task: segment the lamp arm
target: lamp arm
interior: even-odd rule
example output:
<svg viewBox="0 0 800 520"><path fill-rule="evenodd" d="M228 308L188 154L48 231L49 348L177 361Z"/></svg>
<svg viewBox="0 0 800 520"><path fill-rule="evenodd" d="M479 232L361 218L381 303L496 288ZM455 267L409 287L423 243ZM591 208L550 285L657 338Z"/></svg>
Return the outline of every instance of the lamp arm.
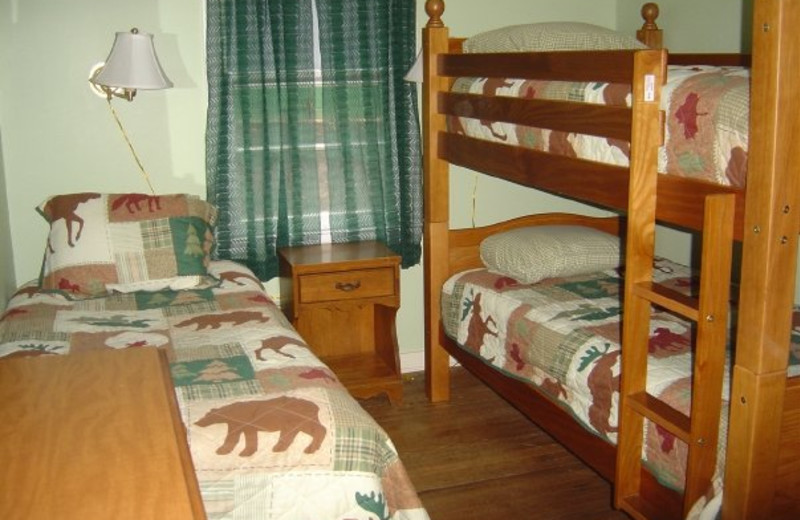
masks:
<svg viewBox="0 0 800 520"><path fill-rule="evenodd" d="M118 97L125 100L129 101L133 101L136 94L136 89L122 88L116 88L103 85L98 86L106 95L108 102L114 97Z"/></svg>
<svg viewBox="0 0 800 520"><path fill-rule="evenodd" d="M149 175L143 166L131 142L111 101L110 95L107 99L107 103L120 131L134 158L136 163L147 183L152 194L155 195L155 191L151 182Z"/></svg>
<svg viewBox="0 0 800 520"><path fill-rule="evenodd" d="M137 91L136 89L121 87L114 87L102 84L96 83L96 79L105 65L104 61L97 64L90 70L89 81L90 88L99 95L104 95L110 101L114 96L128 101L132 101L136 95Z"/></svg>

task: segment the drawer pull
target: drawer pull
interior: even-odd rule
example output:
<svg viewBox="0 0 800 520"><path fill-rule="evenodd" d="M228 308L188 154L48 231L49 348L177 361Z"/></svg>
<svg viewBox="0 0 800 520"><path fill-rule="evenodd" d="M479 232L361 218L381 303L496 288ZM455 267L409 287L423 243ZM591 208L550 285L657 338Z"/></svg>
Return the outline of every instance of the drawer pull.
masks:
<svg viewBox="0 0 800 520"><path fill-rule="evenodd" d="M346 292L350 292L359 288L360 288L361 284L359 280L354 282L338 282L335 284L335 288L342 291Z"/></svg>

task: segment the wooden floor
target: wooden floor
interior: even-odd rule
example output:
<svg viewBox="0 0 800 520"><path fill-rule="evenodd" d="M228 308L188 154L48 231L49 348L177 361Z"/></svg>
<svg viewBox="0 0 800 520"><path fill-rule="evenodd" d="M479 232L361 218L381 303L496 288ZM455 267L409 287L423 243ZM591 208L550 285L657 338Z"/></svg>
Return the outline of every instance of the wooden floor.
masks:
<svg viewBox="0 0 800 520"><path fill-rule="evenodd" d="M612 509L610 485L461 367L453 370L452 397L451 402L432 404L425 398L423 373L406 375L404 385L404 400L401 406L393 407L384 396L360 402L390 434L432 520L559 519L628 520L626 515Z"/></svg>

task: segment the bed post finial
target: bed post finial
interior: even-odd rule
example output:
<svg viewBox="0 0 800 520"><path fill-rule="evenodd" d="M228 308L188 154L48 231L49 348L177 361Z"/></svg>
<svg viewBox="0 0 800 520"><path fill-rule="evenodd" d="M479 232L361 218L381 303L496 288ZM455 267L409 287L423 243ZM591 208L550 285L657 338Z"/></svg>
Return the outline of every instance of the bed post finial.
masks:
<svg viewBox="0 0 800 520"><path fill-rule="evenodd" d="M641 11L641 15L645 22L642 28L648 30L657 30L658 27L655 21L659 15L659 9L658 4L651 2L643 4Z"/></svg>
<svg viewBox="0 0 800 520"><path fill-rule="evenodd" d="M445 8L444 0L426 0L425 9L429 17L426 27L444 27L441 17Z"/></svg>
<svg viewBox="0 0 800 520"><path fill-rule="evenodd" d="M661 49L663 46L663 32L658 26L655 21L659 15L659 8L657 4L653 2L648 2L643 5L641 9L641 15L644 20L642 27L636 32L637 39L649 47L655 49Z"/></svg>

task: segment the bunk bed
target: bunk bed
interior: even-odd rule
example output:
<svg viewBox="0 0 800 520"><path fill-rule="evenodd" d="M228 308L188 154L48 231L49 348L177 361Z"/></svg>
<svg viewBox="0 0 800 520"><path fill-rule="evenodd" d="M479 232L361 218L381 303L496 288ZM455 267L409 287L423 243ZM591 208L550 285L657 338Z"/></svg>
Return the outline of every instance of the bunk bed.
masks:
<svg viewBox="0 0 800 520"><path fill-rule="evenodd" d="M800 510L800 382L798 375L797 338L792 334L800 191L792 165L800 158L797 90L800 86L800 36L793 29L800 21L800 2L793 0L755 0L752 55L671 55L661 49L662 33L656 23L659 7L651 3L641 8L645 22L636 38L645 44L591 50L488 50L463 38L452 38L442 20L444 1L427 0L428 23L423 30L423 154L425 207L424 255L427 392L432 401L448 400L451 355L614 485L615 505L637 518L680 518L720 503L723 518L796 518ZM590 420L582 424L562 398L572 391L529 367L515 342L505 338L499 348L488 352L486 346L513 326L485 312L487 291L525 283L499 269L486 270L487 242L513 231L568 225L619 235L624 257L624 282L615 277L622 269L603 266L602 275L582 273L592 284L620 285L625 319L615 325L622 350L606 368L607 403L619 416L603 416L604 431ZM682 65L746 66L749 70L749 142L732 155L738 174L696 178L677 175L658 161L663 151L668 80L679 73L670 66ZM539 214L472 229L450 229L450 164L607 209L619 215L602 218L567 214ZM671 345L692 341L686 352L691 361L684 378L687 400L681 407L652 389L654 329L672 316L684 321L686 334ZM535 149L510 136L507 124L597 137L624 150L624 160L589 159L548 147ZM699 278L662 276L677 269L654 256L655 222L701 233L702 247ZM528 94L515 99L499 93L514 89L514 80L576 82L586 85L621 85L630 102L605 107L584 99L549 99ZM682 484L669 485L650 462L642 463L653 431L684 446ZM542 306L543 296L528 294L527 314ZM741 242L741 266L733 268L733 243ZM552 273L557 284L587 282ZM473 87L466 78L489 78ZM736 345L726 364L726 345ZM447 299L461 291L468 299ZM518 377L524 369L534 374L532 378ZM729 311L729 300L736 300L736 312ZM540 293L553 295L553 287L544 287ZM452 322L460 322L464 328L453 330Z"/></svg>
<svg viewBox="0 0 800 520"><path fill-rule="evenodd" d="M165 354L193 467L207 518L428 518L389 437L348 392L331 369L316 357L249 269L232 261L212 260L216 208L192 195L78 193L52 196L38 208L50 225L40 280L28 283L14 293L0 319L0 366L29 367L4 374L22 375L60 355L97 365L93 354L114 355L114 350L158 349ZM65 489L91 494L80 482L54 493L40 484L57 479L33 476L39 487L22 496L0 500L0 517L15 517L34 508L37 497L48 493L46 504L53 504ZM16 479L31 457L6 450L5 465L0 464L0 482ZM33 467L67 479L80 474L81 456L57 469L44 454ZM65 394L66 402L58 404L83 417L89 414ZM86 444L105 445L113 441L88 430ZM149 507L159 502L152 496L137 497ZM116 462L109 461L109 478L114 478ZM65 516L74 517L79 511L66 511ZM30 413L46 413L47 407Z"/></svg>

